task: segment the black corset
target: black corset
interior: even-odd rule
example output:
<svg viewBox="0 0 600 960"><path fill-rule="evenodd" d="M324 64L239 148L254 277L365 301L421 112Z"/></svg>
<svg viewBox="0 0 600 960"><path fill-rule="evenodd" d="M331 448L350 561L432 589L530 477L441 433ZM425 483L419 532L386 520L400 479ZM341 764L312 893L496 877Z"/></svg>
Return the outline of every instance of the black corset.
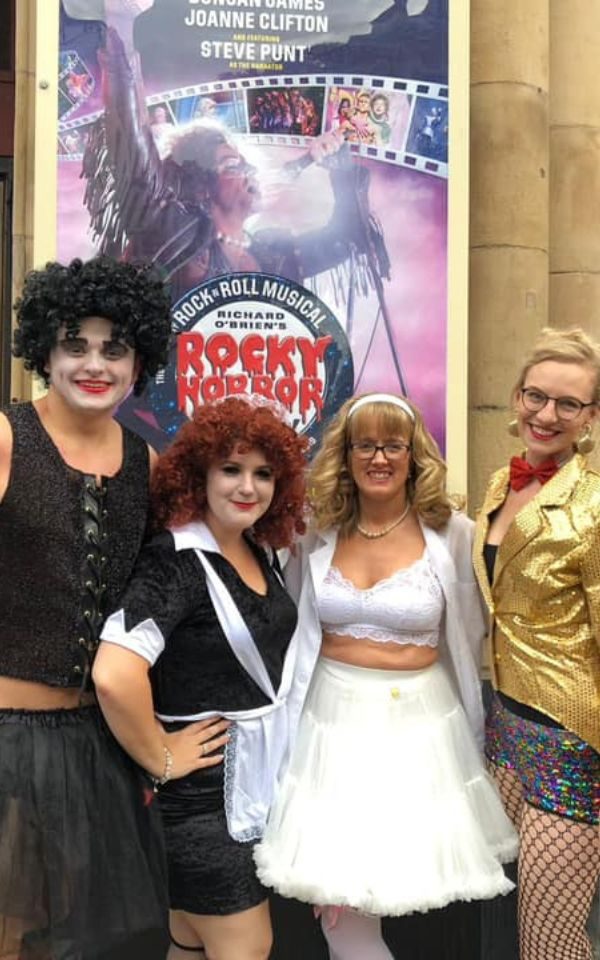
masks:
<svg viewBox="0 0 600 960"><path fill-rule="evenodd" d="M66 465L31 404L18 404L5 410L13 431L13 449L9 486L0 505L0 608L2 612L2 643L0 647L0 675L68 687L86 684L104 616L109 609L114 608L130 575L144 535L148 503L148 451L144 441L124 429L123 464L118 474L101 482Z"/></svg>

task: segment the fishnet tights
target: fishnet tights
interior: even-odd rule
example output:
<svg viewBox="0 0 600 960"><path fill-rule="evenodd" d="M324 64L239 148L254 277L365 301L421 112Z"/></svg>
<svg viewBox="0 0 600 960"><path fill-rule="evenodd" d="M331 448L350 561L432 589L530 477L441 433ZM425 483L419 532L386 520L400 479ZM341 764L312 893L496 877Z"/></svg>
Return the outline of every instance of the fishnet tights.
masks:
<svg viewBox="0 0 600 960"><path fill-rule="evenodd" d="M497 785L503 805L516 830L520 830L524 804L521 782L513 770L489 762L488 767Z"/></svg>
<svg viewBox="0 0 600 960"><path fill-rule="evenodd" d="M593 954L591 943L585 929L600 872L600 855L597 830L594 826L580 823L526 806L522 817L518 893L521 960L592 960Z"/></svg>
<svg viewBox="0 0 600 960"><path fill-rule="evenodd" d="M520 831L518 900L520 955L521 960L593 960L592 944L585 930L600 874L600 842L597 828L536 809L523 802L519 781L513 771L490 764L490 769L495 778L508 814Z"/></svg>

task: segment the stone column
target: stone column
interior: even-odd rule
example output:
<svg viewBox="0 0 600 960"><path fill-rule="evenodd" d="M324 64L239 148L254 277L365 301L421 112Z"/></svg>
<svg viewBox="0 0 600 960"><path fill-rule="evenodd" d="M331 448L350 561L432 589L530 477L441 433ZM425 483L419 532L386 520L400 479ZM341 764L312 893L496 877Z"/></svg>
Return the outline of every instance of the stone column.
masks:
<svg viewBox="0 0 600 960"><path fill-rule="evenodd" d="M21 0L16 5L15 56L15 111L14 152L17 159L14 169L14 178L12 252L13 263L12 276L13 301L20 291L25 274L32 266L33 248L33 157L35 86L35 0ZM26 375L21 362L12 358L11 367L11 398L20 399L30 396L30 378Z"/></svg>
<svg viewBox="0 0 600 960"><path fill-rule="evenodd" d="M26 271L54 257L56 238L56 152L48 153L48 143L56 144L58 35L59 0L19 0L16 4L15 71L15 166L13 208L13 298L19 294ZM13 360L11 366L11 396L18 399L29 398L35 385L23 369L21 362Z"/></svg>
<svg viewBox="0 0 600 960"><path fill-rule="evenodd" d="M490 473L504 462L515 446L504 429L510 417L510 391L524 351L529 347L537 331L547 322L549 226L548 222L549 162L548 80L549 0L471 0L471 168L469 358L469 504L472 512L480 503Z"/></svg>
<svg viewBox="0 0 600 960"><path fill-rule="evenodd" d="M600 50L600 4L577 0L550 0L550 149L551 161L550 200L550 324L558 326L581 325L600 340L600 95L598 85L598 69Z"/></svg>

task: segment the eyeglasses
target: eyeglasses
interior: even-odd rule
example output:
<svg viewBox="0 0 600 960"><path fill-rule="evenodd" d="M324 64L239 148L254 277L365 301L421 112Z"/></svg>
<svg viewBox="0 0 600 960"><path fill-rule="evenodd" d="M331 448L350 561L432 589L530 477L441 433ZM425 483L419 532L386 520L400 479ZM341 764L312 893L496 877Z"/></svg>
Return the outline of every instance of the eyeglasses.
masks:
<svg viewBox="0 0 600 960"><path fill-rule="evenodd" d="M556 416L561 420L568 421L576 419L586 407L596 406L596 401L593 401L584 403L576 398L567 396L557 397L551 396L536 388L533 387L529 388L521 388L520 395L523 404L526 409L531 412L538 412L544 408L549 401L553 401L555 405Z"/></svg>
<svg viewBox="0 0 600 960"><path fill-rule="evenodd" d="M360 460L369 460L373 458L378 451L382 451L386 459L389 461L399 460L407 456L410 449L410 445L399 441L387 443L380 445L365 441L365 442L350 443L349 447L352 453Z"/></svg>

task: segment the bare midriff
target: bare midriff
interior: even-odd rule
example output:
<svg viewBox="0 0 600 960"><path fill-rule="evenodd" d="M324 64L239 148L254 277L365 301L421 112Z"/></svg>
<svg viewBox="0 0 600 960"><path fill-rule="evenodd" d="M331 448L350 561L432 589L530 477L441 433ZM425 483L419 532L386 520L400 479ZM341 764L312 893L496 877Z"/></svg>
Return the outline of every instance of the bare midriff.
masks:
<svg viewBox="0 0 600 960"><path fill-rule="evenodd" d="M86 694L83 700L81 691L77 688L54 687L46 684L7 677L0 677L0 709L50 710L57 709L74 709L78 707L84 702L93 702L93 696Z"/></svg>
<svg viewBox="0 0 600 960"><path fill-rule="evenodd" d="M438 660L438 648L408 644L360 639L350 636L323 633L321 652L322 657L356 666L374 669L396 671L425 669Z"/></svg>

